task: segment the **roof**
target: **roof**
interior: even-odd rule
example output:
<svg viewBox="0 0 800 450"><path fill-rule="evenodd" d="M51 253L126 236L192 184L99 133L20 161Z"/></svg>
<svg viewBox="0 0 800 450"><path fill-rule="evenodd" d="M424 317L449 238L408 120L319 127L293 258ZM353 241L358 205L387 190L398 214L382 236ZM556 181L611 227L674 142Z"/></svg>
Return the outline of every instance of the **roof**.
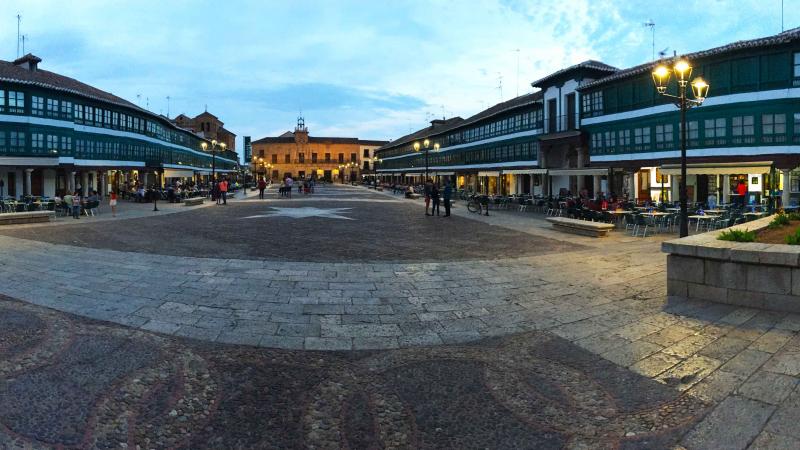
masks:
<svg viewBox="0 0 800 450"><path fill-rule="evenodd" d="M592 70L602 72L612 73L618 71L619 69L599 61L593 60L587 60L580 63L573 65L550 74L532 83L531 86L536 87L540 87L561 77L570 72L581 70Z"/></svg>
<svg viewBox="0 0 800 450"><path fill-rule="evenodd" d="M358 138L340 137L322 137L308 136L308 142L311 143L342 144L358 144L361 142ZM285 132L283 135L276 137L265 137L252 142L252 144L286 143L295 143L295 138L293 134L288 137Z"/></svg>
<svg viewBox="0 0 800 450"><path fill-rule="evenodd" d="M7 61L0 60L0 81L16 83L51 89L72 94L94 100L102 101L135 110L150 117L158 119L163 123L169 125L178 130L186 131L165 118L140 107L124 99L69 77L38 68L34 71ZM30 53L15 61L20 62L42 60Z"/></svg>
<svg viewBox="0 0 800 450"><path fill-rule="evenodd" d="M436 127L427 127L410 134L397 139L386 144L380 149L396 147L415 140L425 138L436 135L481 121L521 107L541 102L543 94L540 90L536 92L527 94L499 103L472 116L466 119L456 117L446 120L443 125Z"/></svg>
<svg viewBox="0 0 800 450"><path fill-rule="evenodd" d="M231 135L236 136L236 134L235 134L221 126L220 126L218 130L218 133L227 133Z"/></svg>
<svg viewBox="0 0 800 450"><path fill-rule="evenodd" d="M390 142L391 141L381 140L363 140L359 139L359 144L362 145L368 145L375 146L373 145L382 146Z"/></svg>
<svg viewBox="0 0 800 450"><path fill-rule="evenodd" d="M681 57L692 60L716 56L747 49L772 46L790 43L800 39L800 26L775 35L748 40L741 40L721 46L684 55ZM657 62L650 62L619 71L613 74L582 86L579 90L584 90L618 80L632 77L646 73L650 73L655 66L663 62L662 60ZM676 58L667 58L667 62Z"/></svg>
<svg viewBox="0 0 800 450"><path fill-rule="evenodd" d="M199 117L206 116L219 120L219 118L213 114L207 111L202 112L204 113L198 114L195 118L195 119Z"/></svg>

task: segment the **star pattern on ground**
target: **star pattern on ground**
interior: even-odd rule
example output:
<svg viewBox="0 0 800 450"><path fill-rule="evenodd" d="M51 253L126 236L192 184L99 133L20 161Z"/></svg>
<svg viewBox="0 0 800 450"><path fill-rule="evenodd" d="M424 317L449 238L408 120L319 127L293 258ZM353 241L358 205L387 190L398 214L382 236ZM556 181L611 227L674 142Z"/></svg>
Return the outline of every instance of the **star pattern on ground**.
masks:
<svg viewBox="0 0 800 450"><path fill-rule="evenodd" d="M271 207L272 211L267 212L266 214L249 216L242 218L245 219L266 218L273 217L286 217L296 219L314 217L319 217L333 219L353 220L352 218L344 216L340 214L353 208L328 208L306 207Z"/></svg>

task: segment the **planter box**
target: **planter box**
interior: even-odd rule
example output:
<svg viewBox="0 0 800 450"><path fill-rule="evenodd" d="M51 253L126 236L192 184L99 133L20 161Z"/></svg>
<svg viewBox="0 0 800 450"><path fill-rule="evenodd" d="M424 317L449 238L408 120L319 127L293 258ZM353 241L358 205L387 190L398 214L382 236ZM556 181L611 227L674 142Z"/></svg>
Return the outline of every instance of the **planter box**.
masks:
<svg viewBox="0 0 800 450"><path fill-rule="evenodd" d="M723 241L716 239L723 230L662 242L662 251L667 253L667 293L670 299L682 299L701 300L785 312L800 312L800 247L780 244L746 243ZM768 217L729 228L758 231L768 226L773 217Z"/></svg>

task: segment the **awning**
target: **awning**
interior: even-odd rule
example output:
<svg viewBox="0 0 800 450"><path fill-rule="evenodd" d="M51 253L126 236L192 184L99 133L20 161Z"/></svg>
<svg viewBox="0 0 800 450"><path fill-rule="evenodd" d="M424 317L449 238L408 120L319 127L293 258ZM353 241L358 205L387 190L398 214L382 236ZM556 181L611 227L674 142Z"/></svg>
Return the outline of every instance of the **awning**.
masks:
<svg viewBox="0 0 800 450"><path fill-rule="evenodd" d="M770 172L773 162L771 161L760 161L758 162L720 163L705 163L687 164L687 175L720 175L743 174L760 174ZM667 175L681 175L681 169L679 164L671 164L667 165L662 165L660 169L661 173Z"/></svg>
<svg viewBox="0 0 800 450"><path fill-rule="evenodd" d="M483 177L496 177L500 176L500 172L498 171L486 171L482 172L478 172L478 176Z"/></svg>
<svg viewBox="0 0 800 450"><path fill-rule="evenodd" d="M421 176L424 174L420 173L405 173L404 175L408 177L414 177Z"/></svg>
<svg viewBox="0 0 800 450"><path fill-rule="evenodd" d="M506 174L518 175L535 174L546 174L548 169L538 168L535 169L520 169L504 170L503 173Z"/></svg>
<svg viewBox="0 0 800 450"><path fill-rule="evenodd" d="M599 175L597 176L608 175L608 168L576 168L574 169L549 169L548 174L555 176L563 175L572 176Z"/></svg>
<svg viewBox="0 0 800 450"><path fill-rule="evenodd" d="M174 169L164 168L164 176L167 178L190 178L194 176L193 170L183 169Z"/></svg>
<svg viewBox="0 0 800 450"><path fill-rule="evenodd" d="M437 176L451 176L455 175L455 172L433 172L432 175Z"/></svg>

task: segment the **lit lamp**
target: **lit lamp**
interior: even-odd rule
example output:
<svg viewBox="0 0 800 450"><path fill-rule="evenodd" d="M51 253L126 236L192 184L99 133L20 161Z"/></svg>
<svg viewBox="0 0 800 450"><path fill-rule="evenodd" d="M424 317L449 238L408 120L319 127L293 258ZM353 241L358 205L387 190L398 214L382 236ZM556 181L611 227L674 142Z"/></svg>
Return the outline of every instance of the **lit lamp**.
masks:
<svg viewBox="0 0 800 450"><path fill-rule="evenodd" d="M428 154L430 145L430 141L426 138L421 145L424 146L425 154L425 177L424 181L426 182L428 178L428 170L429 166L428 161ZM413 144L414 151L419 152L421 147L418 141ZM438 149L438 143L436 148Z"/></svg>
<svg viewBox="0 0 800 450"><path fill-rule="evenodd" d="M702 105L709 92L709 84L700 77L695 78L691 83L693 98L687 98L686 89L692 74L692 68L688 61L679 58L671 69L664 65L657 66L651 74L657 91L660 95L671 98L680 110L681 136L681 178L679 190L680 196L680 237L688 236L687 189L686 185L687 171L686 153L687 129L686 112L689 108ZM666 93L673 71L677 80L678 90L678 96Z"/></svg>

